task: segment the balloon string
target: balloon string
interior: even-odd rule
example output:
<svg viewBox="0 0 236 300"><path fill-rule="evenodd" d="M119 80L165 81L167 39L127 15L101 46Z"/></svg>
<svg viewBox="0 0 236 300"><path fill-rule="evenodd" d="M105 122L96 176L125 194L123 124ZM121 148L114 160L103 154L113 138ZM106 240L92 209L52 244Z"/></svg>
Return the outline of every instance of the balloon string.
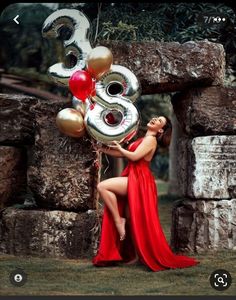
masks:
<svg viewBox="0 0 236 300"><path fill-rule="evenodd" d="M93 147L93 150L91 150L95 153L96 153L97 156L99 156L99 152L100 151L96 150L97 141L93 140L91 140L91 143ZM110 165L109 160L106 154L105 153L105 157L107 164L107 165L103 173L104 174L106 173L109 168ZM98 160L96 160L95 163L96 167L98 168L102 167L101 166Z"/></svg>
<svg viewBox="0 0 236 300"><path fill-rule="evenodd" d="M97 18L96 31L94 39L94 43L95 43L97 38L98 32L99 20L101 12L102 3L98 3L98 11Z"/></svg>
<svg viewBox="0 0 236 300"><path fill-rule="evenodd" d="M97 150L97 146L98 142L93 139L89 141L91 142L93 148L92 152L94 152L97 158L94 162L94 166L98 169L101 169L101 159L98 159L99 155L99 150Z"/></svg>
<svg viewBox="0 0 236 300"><path fill-rule="evenodd" d="M109 161L106 154L105 153L105 157L108 164L106 168L107 169L105 169L103 174L105 174L109 167L110 166Z"/></svg>

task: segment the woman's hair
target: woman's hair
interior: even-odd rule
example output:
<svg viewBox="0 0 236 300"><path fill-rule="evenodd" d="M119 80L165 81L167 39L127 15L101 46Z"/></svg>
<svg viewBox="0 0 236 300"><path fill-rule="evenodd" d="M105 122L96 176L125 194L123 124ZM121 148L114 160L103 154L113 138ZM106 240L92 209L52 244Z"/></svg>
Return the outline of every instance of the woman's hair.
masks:
<svg viewBox="0 0 236 300"><path fill-rule="evenodd" d="M163 133L161 133L157 134L156 138L157 140L157 144L162 147L168 147L170 145L172 132L172 126L171 122L169 118L165 116L163 116L166 120L166 124L164 125L162 129L163 129Z"/></svg>
<svg viewBox="0 0 236 300"><path fill-rule="evenodd" d="M165 116L163 116L166 120L166 124L162 127L163 131L163 133L157 133L156 138L157 142L157 146L152 159L158 154L159 147L158 146L165 148L169 146L171 141L172 130L172 126L171 122L169 118Z"/></svg>

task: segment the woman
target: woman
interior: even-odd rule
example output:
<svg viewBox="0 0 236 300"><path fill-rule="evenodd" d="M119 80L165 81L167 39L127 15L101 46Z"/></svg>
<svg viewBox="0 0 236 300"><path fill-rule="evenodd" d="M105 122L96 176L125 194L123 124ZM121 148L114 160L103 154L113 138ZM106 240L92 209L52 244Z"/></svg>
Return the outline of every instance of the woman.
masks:
<svg viewBox="0 0 236 300"><path fill-rule="evenodd" d="M138 139L129 145L128 150L121 147L117 142L113 142L114 146L111 148L101 148L101 152L117 157L126 157L129 161L128 165L123 171L120 177L113 178L102 181L98 185L98 190L105 204L102 225L102 229L100 243L97 255L92 259L94 266L108 266L120 261L130 263L138 257L141 262L146 265L153 271L158 271L173 268L180 268L189 267L195 265L199 262L193 258L181 255L174 254L170 248L163 232L159 219L157 203L157 191L154 177L151 172L149 165L158 145L168 146L170 143L172 126L170 121L167 117L161 116L160 117L152 118L147 125L147 131L144 137Z"/></svg>

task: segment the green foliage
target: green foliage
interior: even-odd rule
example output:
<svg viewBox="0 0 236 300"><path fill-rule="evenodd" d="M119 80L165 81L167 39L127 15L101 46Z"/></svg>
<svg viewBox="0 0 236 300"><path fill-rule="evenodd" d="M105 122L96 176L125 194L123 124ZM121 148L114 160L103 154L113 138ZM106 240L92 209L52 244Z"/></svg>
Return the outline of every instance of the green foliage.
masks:
<svg viewBox="0 0 236 300"><path fill-rule="evenodd" d="M235 23L236 21L235 14L231 8L223 4L205 3L144 3L103 3L99 19L99 28L97 37L97 41L105 39L129 41L163 41L168 42L173 41L183 43L190 40L199 41L207 38L209 41L222 43L227 53L227 62L236 70L236 56L235 52L236 46ZM218 15L221 14L227 16L227 21L223 26L218 24L210 25L199 21L205 15ZM92 25L94 32L97 24L97 17L92 21Z"/></svg>
<svg viewBox="0 0 236 300"><path fill-rule="evenodd" d="M113 26L111 21L107 22L104 22L103 25L104 30L102 34L101 33L101 38L104 40L126 40L127 38L130 40L136 40L136 33L137 27L133 25L129 25L120 21L118 22L117 26Z"/></svg>
<svg viewBox="0 0 236 300"><path fill-rule="evenodd" d="M119 28L118 23L121 22L127 25L127 32L129 32L129 26L133 25L136 30L136 40L153 40L160 41L164 39L164 41L175 41L184 42L192 38L197 39L193 34L198 34L199 38L212 38L215 32L220 35L220 26L217 24L213 26L201 26L198 20L199 16L206 14L226 14L230 24L235 23L235 16L233 10L225 5L221 4L217 5L210 3L138 3L120 3L108 4L103 4L103 5L100 17L99 37L103 37L103 34L111 30L119 32ZM118 36L114 37L115 40L122 39ZM103 26L109 22L110 26L111 27Z"/></svg>

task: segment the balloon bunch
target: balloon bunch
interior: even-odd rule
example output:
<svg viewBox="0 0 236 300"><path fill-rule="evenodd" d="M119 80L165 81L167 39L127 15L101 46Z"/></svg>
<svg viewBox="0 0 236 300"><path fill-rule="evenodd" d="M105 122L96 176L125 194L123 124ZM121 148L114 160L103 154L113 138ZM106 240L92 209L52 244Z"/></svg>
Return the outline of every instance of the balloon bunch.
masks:
<svg viewBox="0 0 236 300"><path fill-rule="evenodd" d="M101 46L96 47L92 49L89 39L90 25L88 20L83 13L74 9L61 9L51 14L45 21L42 30L43 37L59 37L65 27L72 32L70 37L64 41L65 53L66 56L71 55L76 59L76 64L71 68L66 68L64 64L58 63L49 68L49 73L56 83L60 85L68 85L73 97L72 102L73 108L67 108L62 110L57 114L56 123L60 131L69 136L76 137L82 137L87 130L89 135L98 141L107 144L114 140L121 142L129 140L137 133L140 118L137 110L133 103L140 94L140 86L137 78L128 68L118 65L113 65L113 56L111 52L108 48Z"/></svg>
<svg viewBox="0 0 236 300"><path fill-rule="evenodd" d="M111 52L108 48L101 46L95 48L91 51L87 57L86 62L86 70L79 70L74 73L71 77L69 81L69 86L72 94L83 102L89 97L96 95L95 86L95 81L101 78L103 74L105 74L111 67L113 60L113 56Z"/></svg>

